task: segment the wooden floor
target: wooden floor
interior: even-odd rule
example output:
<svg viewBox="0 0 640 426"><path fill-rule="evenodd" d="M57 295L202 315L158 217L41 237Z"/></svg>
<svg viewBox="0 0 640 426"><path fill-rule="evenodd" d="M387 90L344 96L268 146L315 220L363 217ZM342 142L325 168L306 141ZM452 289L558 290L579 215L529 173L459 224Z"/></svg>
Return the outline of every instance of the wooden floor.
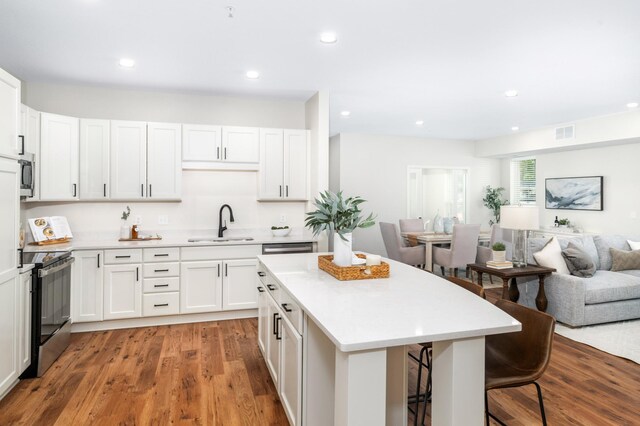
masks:
<svg viewBox="0 0 640 426"><path fill-rule="evenodd" d="M200 424L223 425L288 425L287 420L257 346L257 321L253 319L238 320L74 334L69 348L42 378L22 381L0 404L0 425L133 425ZM556 335L551 363L540 383L543 389L549 425L640 425L640 366L632 362L616 357ZM490 409L509 425L536 425L540 423L534 387L490 392ZM410 387L415 386L415 363L410 361ZM499 290L489 290L489 298L495 298Z"/></svg>

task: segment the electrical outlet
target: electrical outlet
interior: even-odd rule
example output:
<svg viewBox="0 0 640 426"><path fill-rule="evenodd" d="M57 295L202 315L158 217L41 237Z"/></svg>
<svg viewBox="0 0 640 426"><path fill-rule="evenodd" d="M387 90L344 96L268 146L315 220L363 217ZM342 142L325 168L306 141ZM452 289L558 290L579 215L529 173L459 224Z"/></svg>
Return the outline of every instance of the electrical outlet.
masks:
<svg viewBox="0 0 640 426"><path fill-rule="evenodd" d="M283 214L284 215L280 215L280 223L285 223L287 219L287 216Z"/></svg>
<svg viewBox="0 0 640 426"><path fill-rule="evenodd" d="M158 224L161 225L165 225L169 224L169 217L166 215L159 215L158 218Z"/></svg>

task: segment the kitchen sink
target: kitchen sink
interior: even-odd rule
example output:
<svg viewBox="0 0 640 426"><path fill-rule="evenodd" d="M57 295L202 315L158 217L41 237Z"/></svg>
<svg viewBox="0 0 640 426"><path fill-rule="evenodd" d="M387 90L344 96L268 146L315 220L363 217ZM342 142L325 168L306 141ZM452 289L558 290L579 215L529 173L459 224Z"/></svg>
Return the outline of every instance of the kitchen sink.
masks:
<svg viewBox="0 0 640 426"><path fill-rule="evenodd" d="M214 243L235 242L243 242L252 241L255 239L251 237L233 238L214 238L210 237L208 238L194 238L188 239L188 242L210 242Z"/></svg>

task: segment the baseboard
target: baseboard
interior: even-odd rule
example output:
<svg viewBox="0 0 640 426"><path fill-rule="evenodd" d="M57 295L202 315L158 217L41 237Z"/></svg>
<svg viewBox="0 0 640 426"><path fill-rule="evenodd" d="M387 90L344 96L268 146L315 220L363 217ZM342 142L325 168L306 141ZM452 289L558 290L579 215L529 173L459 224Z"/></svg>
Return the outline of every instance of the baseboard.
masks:
<svg viewBox="0 0 640 426"><path fill-rule="evenodd" d="M17 377L11 384L4 392L0 393L0 400L2 400L5 396L9 394L14 387L18 384L20 380Z"/></svg>
<svg viewBox="0 0 640 426"><path fill-rule="evenodd" d="M153 317L133 318L129 319L111 320L96 322L76 323L72 324L71 332L74 333L109 330L155 326L216 321L258 317L258 309L246 309L248 310L227 311L204 313L187 314Z"/></svg>

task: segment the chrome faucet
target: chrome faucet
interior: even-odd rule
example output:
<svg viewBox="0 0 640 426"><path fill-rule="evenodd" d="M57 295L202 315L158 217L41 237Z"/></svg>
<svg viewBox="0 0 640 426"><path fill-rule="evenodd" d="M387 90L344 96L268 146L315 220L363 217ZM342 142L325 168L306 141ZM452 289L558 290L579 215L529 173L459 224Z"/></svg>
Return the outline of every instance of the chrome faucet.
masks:
<svg viewBox="0 0 640 426"><path fill-rule="evenodd" d="M231 208L228 204L225 204L221 206L219 214L219 215L218 239L223 237L223 232L227 229L226 222L226 220L224 225L223 227L222 217L223 211L225 207L229 210L229 215L230 215L229 219L231 223L234 223L234 219L233 212Z"/></svg>

